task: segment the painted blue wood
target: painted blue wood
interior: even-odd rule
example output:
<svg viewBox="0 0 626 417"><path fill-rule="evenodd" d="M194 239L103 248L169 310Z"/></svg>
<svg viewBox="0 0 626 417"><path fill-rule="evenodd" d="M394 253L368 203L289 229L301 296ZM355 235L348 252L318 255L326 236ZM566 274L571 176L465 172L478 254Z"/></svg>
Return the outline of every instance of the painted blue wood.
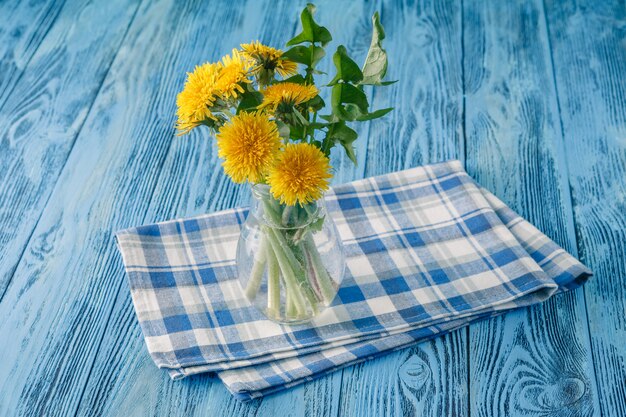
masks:
<svg viewBox="0 0 626 417"><path fill-rule="evenodd" d="M626 8L621 1L580 1L564 3L546 1L546 15L552 53L563 134L564 157L571 194L580 257L595 271L596 276L584 289L601 415L626 417L626 94Z"/></svg>
<svg viewBox="0 0 626 417"><path fill-rule="evenodd" d="M565 165L561 157L563 150L562 135L542 1L513 2L502 4L469 0L464 2L464 47L466 154L466 168L469 173L571 253L576 254L576 241ZM470 379L473 383L470 393L470 415L533 416L540 411L550 415L595 415L599 414L597 387L594 374L583 290L555 297L544 304L470 326L470 348L469 357ZM497 177L494 172L507 173Z"/></svg>
<svg viewBox="0 0 626 417"><path fill-rule="evenodd" d="M6 1L0 3L0 14L3 18L0 27L0 106L11 93L15 83L20 77L24 69L58 17L62 9L62 1L51 0L36 2L15 2Z"/></svg>
<svg viewBox="0 0 626 417"><path fill-rule="evenodd" d="M385 89L376 90L373 102L374 108L396 107L388 117L374 122L370 127L365 166L365 176L372 176L433 162L454 158L463 160L462 39L461 2L421 1L384 1L381 8L381 17L386 28L388 53L390 61L390 78L400 81ZM469 411L467 354L468 350L467 329L462 329L451 334L382 358L346 369L343 373L340 415L376 416L385 415L402 416L406 415L439 416L446 415L467 416Z"/></svg>
<svg viewBox="0 0 626 417"><path fill-rule="evenodd" d="M196 4L181 6L172 1L142 3L110 68L65 164L59 178L0 305L1 364L0 369L0 415L75 415L123 276L111 232L142 221L160 169L170 147L172 127L171 102L186 70L202 58L196 44L203 38L207 26L232 18L232 9L226 9L222 14L208 13ZM88 41L94 27L104 22L102 17L96 12L90 29L81 35ZM177 30L182 25L193 30ZM131 4L125 1L122 6L127 9Z"/></svg>
<svg viewBox="0 0 626 417"><path fill-rule="evenodd" d="M23 7L29 3L23 2L14 10L6 10L13 2L0 4L0 16L14 16L3 27L16 36L11 44L0 32L0 54L5 53L3 68L0 72L0 257L0 300L5 292L74 143L124 37L127 28L137 9L138 0L114 0L100 6L89 1L75 0L62 5L36 4L44 10ZM25 22L30 22L42 30L26 26ZM45 29L46 33L44 40L39 32Z"/></svg>
<svg viewBox="0 0 626 417"><path fill-rule="evenodd" d="M530 309L486 322L249 404L237 403L216 379L205 374L175 383L153 365L145 350L111 233L123 227L246 204L247 191L223 177L212 141L198 131L184 138L173 137L175 98L187 70L205 60L214 60L238 43L256 38L279 45L297 30L294 20L303 5L288 1L196 2L114 0L106 3L72 0L64 2L0 2L0 285L0 416L290 415L298 416L391 415L595 415L626 416L626 329L624 320L626 285L626 176L624 10L619 2L536 1L499 3L474 1L382 0L373 2L319 1L319 19L361 59L369 45L369 15L379 9L387 31L391 76L401 82L374 94L373 107L397 107L388 118L361 125L356 168L339 153L333 155L337 183L449 158L463 159L469 172L574 254L578 253L599 274L583 289Z"/></svg>

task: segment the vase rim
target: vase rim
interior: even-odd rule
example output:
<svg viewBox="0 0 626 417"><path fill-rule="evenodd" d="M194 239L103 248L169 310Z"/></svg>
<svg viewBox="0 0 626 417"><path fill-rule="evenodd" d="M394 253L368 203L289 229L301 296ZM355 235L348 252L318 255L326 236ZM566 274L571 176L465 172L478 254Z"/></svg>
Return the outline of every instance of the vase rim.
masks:
<svg viewBox="0 0 626 417"><path fill-rule="evenodd" d="M305 207L309 207L313 210L310 211L306 221L298 224L286 224L278 223L265 215L261 216L255 215L258 219L274 229L301 229L309 226L321 217L325 215L325 204L323 196L322 198L314 202L304 206L297 204L290 206L278 203L284 207L296 207L300 209L305 209ZM266 184L250 183L252 195L256 202L255 207L261 207L264 213L265 210L263 201L269 202L269 198L277 202L278 202L269 191L270 186Z"/></svg>

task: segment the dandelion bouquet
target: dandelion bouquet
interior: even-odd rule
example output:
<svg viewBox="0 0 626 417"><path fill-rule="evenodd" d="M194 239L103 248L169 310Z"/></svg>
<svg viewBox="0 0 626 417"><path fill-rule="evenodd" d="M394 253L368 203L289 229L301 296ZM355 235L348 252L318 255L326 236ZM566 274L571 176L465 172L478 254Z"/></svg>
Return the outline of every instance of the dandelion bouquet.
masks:
<svg viewBox="0 0 626 417"><path fill-rule="evenodd" d="M364 86L382 86L390 83L383 80L387 69L387 57L382 45L384 32L377 13L373 17L373 34L370 48L363 66L359 67L350 57L344 46L339 46L332 57L337 73L323 86L330 89L329 111L314 78L324 74L316 66L326 54L325 47L332 39L330 32L313 19L315 7L310 3L301 13L302 32L286 43L290 49L284 51L256 42L244 44L218 62L199 65L188 75L183 91L177 96L177 128L182 135L204 124L215 134L218 151L225 173L236 183L251 183L254 202L241 233L237 256L239 277L248 299L271 319L283 322L300 322L311 318L332 301L342 278L344 266L343 250L332 219L327 218L322 198L332 178L331 149L339 145L356 165L354 143L358 135L348 124L382 117L393 109L370 110Z"/></svg>

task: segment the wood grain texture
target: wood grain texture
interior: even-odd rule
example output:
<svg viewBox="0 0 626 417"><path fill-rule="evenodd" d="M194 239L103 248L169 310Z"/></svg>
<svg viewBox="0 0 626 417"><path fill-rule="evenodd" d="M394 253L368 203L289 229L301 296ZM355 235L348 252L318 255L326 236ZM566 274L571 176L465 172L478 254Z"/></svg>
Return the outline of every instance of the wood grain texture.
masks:
<svg viewBox="0 0 626 417"><path fill-rule="evenodd" d="M208 412L215 415L336 415L340 391L341 372L286 392L244 405L236 402L217 378L204 375L174 382L162 371L157 370L148 357L132 307L125 279L120 288L116 303L87 384L78 415L123 415L131 412L135 415L204 415ZM143 223L199 214L247 204L249 193L247 187L235 185L223 174L212 138L202 128L180 139L169 132L172 147L164 163ZM218 41L208 44L198 52L199 60L215 60L230 47L257 37L270 44L281 45L294 34L296 27L280 25L287 18L293 20L302 7L290 2L274 3L271 11L258 2L249 2L232 11L228 19L232 24ZM370 32L369 19L374 10L372 5L365 8L357 4L344 3L347 12L357 14L360 18L346 21L344 15L333 13L333 8L323 2L318 4L318 20L330 28L336 39L328 48L331 52L341 40L366 39ZM345 163L345 159L339 151L333 157L339 170L337 177L351 179L358 175L354 167ZM346 46L364 59L369 43L346 42ZM170 103L170 120L174 122L175 103L173 97ZM136 404L136 395L156 400ZM323 69L329 72L331 64L330 58ZM201 9L197 13L206 14L210 11ZM182 80L173 87L181 88ZM136 394L129 397L128 390Z"/></svg>
<svg viewBox="0 0 626 417"><path fill-rule="evenodd" d="M63 6L63 1L49 0L40 2L12 1L0 2L0 14L2 23L0 27L0 107L12 91L14 86L33 55L57 18Z"/></svg>
<svg viewBox="0 0 626 417"><path fill-rule="evenodd" d="M463 159L462 113L462 82L461 17L460 2L419 1L383 2L381 17L387 31L386 43L390 62L389 79L399 79L398 83L375 92L374 108L396 107L387 117L371 124L365 170L365 176L377 175L433 162L456 158ZM453 415L466 416L468 409L467 370L467 343L466 328L411 349L391 354L382 358L345 369L342 382L340 416L418 415L429 416Z"/></svg>
<svg viewBox="0 0 626 417"><path fill-rule="evenodd" d="M467 371L467 340L465 328L463 329L415 346L344 370L339 416L439 416L443 415L460 416L467 415L468 400Z"/></svg>
<svg viewBox="0 0 626 417"><path fill-rule="evenodd" d="M626 7L619 1L594 2L590 1L570 1L561 3L546 1L546 9L564 137L564 154L568 169L580 257L595 272L595 276L584 288L601 412L607 416L626 416L626 77Z"/></svg>
<svg viewBox="0 0 626 417"><path fill-rule="evenodd" d="M184 74L199 58L195 45L202 38L205 27L228 17L219 13L199 14L196 5L181 6L173 2L143 3L119 51L66 164L44 213L39 221L10 286L0 306L0 335L12 335L0 345L0 353L4 365L0 369L0 414L35 415L73 415L77 408L123 276L111 232L138 223L143 219L162 164L169 150L172 127L171 101ZM192 31L177 31L183 22L197 29ZM128 180L142 177L141 182Z"/></svg>
<svg viewBox="0 0 626 417"><path fill-rule="evenodd" d="M462 159L473 176L568 250L579 255L596 273L584 290L562 295L542 305L507 315L338 372L299 387L246 404L237 402L216 378L205 374L174 382L149 358L130 300L129 291L112 233L122 228L247 204L248 189L231 183L222 173L213 143L203 131L183 138L174 137L175 98L187 71L205 60L214 60L241 42L257 38L279 46L299 29L294 20L304 4L289 1L197 2L114 0L106 2L68 1L0 2L0 336L0 416L203 416L377 416L381 415L528 416L626 415L626 48L626 9L620 1L510 2L399 0L317 2L319 19L336 37L328 52L345 42L358 63L369 46L370 15L380 8L390 60L390 78L401 82L375 91L372 108L397 107L387 118L359 125L356 168L339 151L332 154L336 183L453 158Z"/></svg>
<svg viewBox="0 0 626 417"><path fill-rule="evenodd" d="M386 117L373 124L368 145L365 175L371 176L449 159L463 159L462 86L461 2L445 2L424 0L384 1L381 15L383 23L387 22L387 47L391 64L389 78L400 81L387 88L376 90L374 108L392 107L396 109Z"/></svg>
<svg viewBox="0 0 626 417"><path fill-rule="evenodd" d="M12 93L0 106L0 259L0 301L6 289L49 197L101 85L137 7L139 1L115 0L99 5L84 1L66 5L56 16L56 20L18 77L11 76L15 71L3 74L8 77L1 88L11 89ZM20 60L14 59L14 66L21 65Z"/></svg>
<svg viewBox="0 0 626 417"><path fill-rule="evenodd" d="M467 172L570 252L576 253L569 193L564 166L559 157L562 138L542 2L538 1L499 4L476 1L464 1L464 64L466 103L466 164ZM586 319L586 312L582 290L552 298L544 304L470 326L470 414L480 416L504 415L511 416L549 415L586 416L597 414L597 393Z"/></svg>

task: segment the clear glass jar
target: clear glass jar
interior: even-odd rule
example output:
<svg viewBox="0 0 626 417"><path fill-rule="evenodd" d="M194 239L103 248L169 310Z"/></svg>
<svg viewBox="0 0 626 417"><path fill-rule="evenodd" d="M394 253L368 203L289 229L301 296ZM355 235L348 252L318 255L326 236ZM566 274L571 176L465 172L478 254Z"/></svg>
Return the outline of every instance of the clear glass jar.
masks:
<svg viewBox="0 0 626 417"><path fill-rule="evenodd" d="M331 303L343 278L345 267L345 257L343 247L333 220L327 214L323 198L307 205L286 206L273 198L267 185L252 185L253 202L239 237L236 260L240 284L248 300L269 319L282 323L302 323L310 320Z"/></svg>

